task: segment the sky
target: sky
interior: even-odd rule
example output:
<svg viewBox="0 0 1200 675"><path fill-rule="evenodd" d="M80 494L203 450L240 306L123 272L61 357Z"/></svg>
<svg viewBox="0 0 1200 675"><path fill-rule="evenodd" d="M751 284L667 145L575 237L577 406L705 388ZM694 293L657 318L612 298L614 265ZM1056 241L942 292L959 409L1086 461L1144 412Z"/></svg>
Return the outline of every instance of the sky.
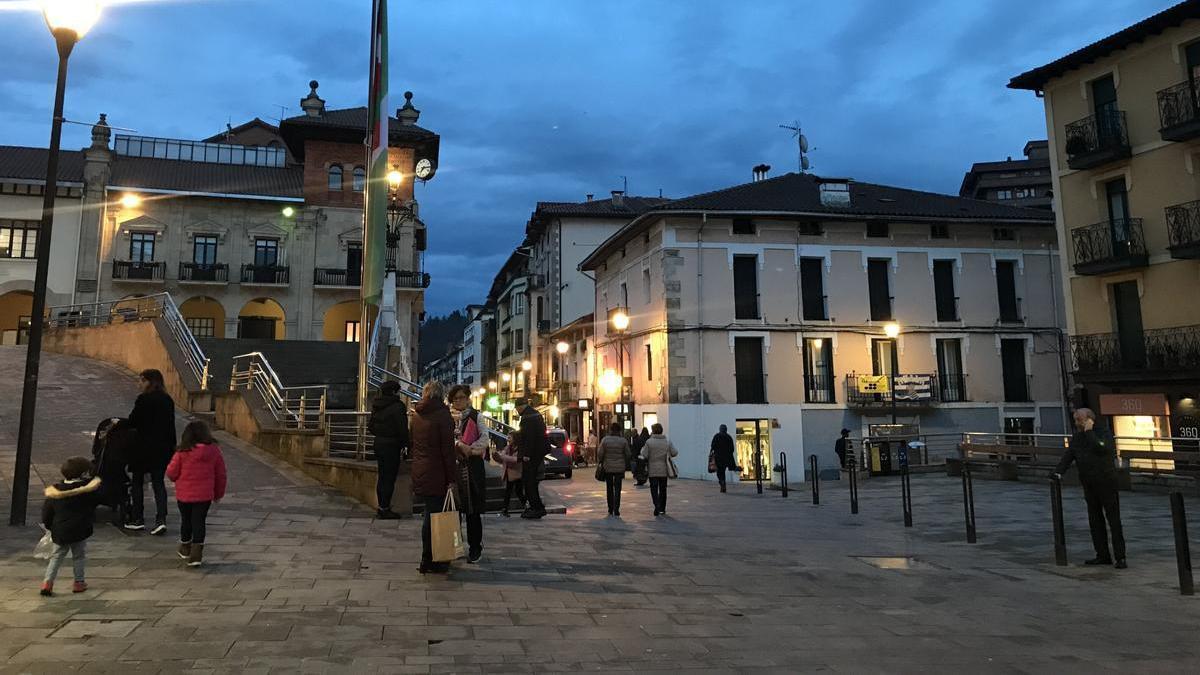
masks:
<svg viewBox="0 0 1200 675"><path fill-rule="evenodd" d="M421 0L390 0L390 109L402 106L404 90L412 90L422 126L441 134L439 173L416 192L429 230L427 310L438 315L484 299L495 273L522 236L537 201L578 201L628 186L629 194L680 197L748 182L754 165L767 162L775 175L797 169L796 141L779 125L799 122L810 142L813 173L954 194L971 163L1020 156L1026 140L1046 137L1042 104L1031 92L1006 89L1008 78L1073 51L1173 4L1170 0L1104 0L1102 12L1094 0L847 0L835 3L800 0ZM295 116L313 78L329 109L366 105L370 0L125 0L111 7L71 55L65 117L90 123L105 111L111 124L145 135L199 139L250 119ZM54 43L29 0L0 1L0 144L47 146L55 67ZM63 148L81 148L91 142L87 126L65 125Z"/></svg>

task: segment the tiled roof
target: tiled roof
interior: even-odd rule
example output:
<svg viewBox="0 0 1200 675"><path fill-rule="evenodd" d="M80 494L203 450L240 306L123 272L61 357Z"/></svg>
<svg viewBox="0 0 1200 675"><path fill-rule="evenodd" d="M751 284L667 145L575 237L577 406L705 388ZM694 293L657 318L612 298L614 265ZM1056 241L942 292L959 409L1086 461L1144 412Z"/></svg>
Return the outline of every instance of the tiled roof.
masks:
<svg viewBox="0 0 1200 675"><path fill-rule="evenodd" d="M320 116L299 115L285 119L281 124L292 124L302 126L306 126L360 130L365 134L368 121L368 110L366 106L354 108L327 110ZM403 125L398 119L389 116L389 135L394 136L398 135L416 138L433 138L438 135L433 132L415 125Z"/></svg>
<svg viewBox="0 0 1200 675"><path fill-rule="evenodd" d="M259 127L277 134L279 129L275 126L256 117L238 126L229 128L202 140L202 142L211 143L225 143L228 135L239 133L253 127Z"/></svg>
<svg viewBox="0 0 1200 675"><path fill-rule="evenodd" d="M538 202L535 215L541 214L559 216L625 217L639 215L655 207L671 201L669 198L628 196L623 198L621 206L615 206L611 198L596 199L583 202Z"/></svg>
<svg viewBox="0 0 1200 675"><path fill-rule="evenodd" d="M1040 90L1050 80L1153 36L1180 25L1186 20L1200 18L1200 0L1186 0L1144 20L1047 64L1013 77L1007 86L1014 89Z"/></svg>
<svg viewBox="0 0 1200 675"><path fill-rule="evenodd" d="M0 146L0 179L36 180L45 181L48 154L48 149L19 146ZM83 182L84 155L82 151L62 150L59 155L57 181Z"/></svg>
<svg viewBox="0 0 1200 675"><path fill-rule="evenodd" d="M293 198L302 198L302 167L280 168L218 164L161 159L114 156L110 184L114 187L168 190L185 192Z"/></svg>

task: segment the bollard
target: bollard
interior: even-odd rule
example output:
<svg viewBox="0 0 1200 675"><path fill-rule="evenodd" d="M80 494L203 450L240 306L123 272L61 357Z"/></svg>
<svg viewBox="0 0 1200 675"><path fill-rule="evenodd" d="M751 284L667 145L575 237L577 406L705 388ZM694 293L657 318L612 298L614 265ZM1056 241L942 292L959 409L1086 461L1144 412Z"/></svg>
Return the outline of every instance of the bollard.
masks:
<svg viewBox="0 0 1200 675"><path fill-rule="evenodd" d="M856 460L850 456L847 460L849 476L849 484L851 507L851 514L859 514L859 509Z"/></svg>
<svg viewBox="0 0 1200 675"><path fill-rule="evenodd" d="M962 464L962 478L966 527L967 543L973 544L976 543L976 525L973 494L973 487L972 478L970 473L969 462L965 461Z"/></svg>
<svg viewBox="0 0 1200 675"><path fill-rule="evenodd" d="M762 455L761 451L756 451L755 458L755 477L757 488L757 494L763 494L762 467Z"/></svg>
<svg viewBox="0 0 1200 675"><path fill-rule="evenodd" d="M780 473L781 477L782 497L785 498L788 496L788 485L787 462L787 457L786 452L780 451L780 463L776 466L776 470Z"/></svg>
<svg viewBox="0 0 1200 675"><path fill-rule="evenodd" d="M1068 566L1065 536L1065 529L1063 519L1062 492L1061 477L1051 476L1051 500L1054 537L1055 559L1057 566Z"/></svg>
<svg viewBox="0 0 1200 675"><path fill-rule="evenodd" d="M912 527L911 487L909 479L909 473L907 464L903 464L901 469L902 503L905 527Z"/></svg>
<svg viewBox="0 0 1200 675"><path fill-rule="evenodd" d="M809 470L812 476L812 503L815 505L819 505L819 484L818 461L817 457L815 455L811 455L809 459L810 468Z"/></svg>
<svg viewBox="0 0 1200 675"><path fill-rule="evenodd" d="M1190 547L1187 532L1186 517L1183 494L1179 492L1172 492L1170 496L1180 590L1181 595L1194 595L1192 570L1190 556Z"/></svg>

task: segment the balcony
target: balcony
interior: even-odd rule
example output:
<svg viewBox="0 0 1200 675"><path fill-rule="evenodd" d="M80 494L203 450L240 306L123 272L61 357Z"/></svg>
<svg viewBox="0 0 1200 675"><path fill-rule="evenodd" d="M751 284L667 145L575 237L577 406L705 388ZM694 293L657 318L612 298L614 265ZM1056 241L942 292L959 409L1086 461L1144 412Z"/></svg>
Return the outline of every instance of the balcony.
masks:
<svg viewBox="0 0 1200 675"><path fill-rule="evenodd" d="M256 265L245 264L242 266L240 280L242 284L251 285L282 286L288 286L290 278L290 267L275 265Z"/></svg>
<svg viewBox="0 0 1200 675"><path fill-rule="evenodd" d="M1165 141L1185 141L1200 137L1200 102L1195 84L1191 81L1186 81L1157 92L1157 97L1160 120L1160 137Z"/></svg>
<svg viewBox="0 0 1200 675"><path fill-rule="evenodd" d="M361 286L361 269L325 268L314 268L314 287L333 287L356 288Z"/></svg>
<svg viewBox="0 0 1200 675"><path fill-rule="evenodd" d="M226 284L228 280L228 266L223 263L213 263L209 264L180 262L178 271L178 278L181 283L213 283Z"/></svg>
<svg viewBox="0 0 1200 675"><path fill-rule="evenodd" d="M895 407L908 409L928 407L936 402L938 391L937 376L930 374L896 374L892 379L895 389ZM858 374L850 373L845 380L846 400L849 407L868 408L890 408L894 402L891 393L873 393L860 391Z"/></svg>
<svg viewBox="0 0 1200 675"><path fill-rule="evenodd" d="M1194 201L1188 203L1167 207L1165 213L1169 237L1169 244L1168 248L1172 257L1179 259L1200 259L1200 201Z"/></svg>
<svg viewBox="0 0 1200 675"><path fill-rule="evenodd" d="M1107 110L1066 125L1065 130L1065 149L1068 156L1068 165L1071 169L1080 170L1091 168L1129 157L1131 153L1124 111Z"/></svg>
<svg viewBox="0 0 1200 675"><path fill-rule="evenodd" d="M130 261L114 260L112 264L112 278L117 281L156 282L165 281L166 262L138 261Z"/></svg>
<svg viewBox="0 0 1200 675"><path fill-rule="evenodd" d="M421 289L428 288L431 280L429 273L416 272L412 271L396 271L396 284L397 288L413 289Z"/></svg>
<svg viewBox="0 0 1200 675"><path fill-rule="evenodd" d="M805 390L805 403L837 403L834 383L834 379L832 376L823 374L804 374Z"/></svg>
<svg viewBox="0 0 1200 675"><path fill-rule="evenodd" d="M1106 221L1073 229L1071 235L1074 254L1074 270L1081 275L1097 275L1127 269L1147 266L1148 258L1143 235L1142 218L1132 218Z"/></svg>
<svg viewBox="0 0 1200 675"><path fill-rule="evenodd" d="M1113 376L1117 379L1127 378L1143 379L1148 371L1193 380L1200 369L1200 325L1170 328L1144 330L1139 338L1131 337L1123 341L1119 333L1111 333L1070 336L1070 344L1075 373L1080 376Z"/></svg>

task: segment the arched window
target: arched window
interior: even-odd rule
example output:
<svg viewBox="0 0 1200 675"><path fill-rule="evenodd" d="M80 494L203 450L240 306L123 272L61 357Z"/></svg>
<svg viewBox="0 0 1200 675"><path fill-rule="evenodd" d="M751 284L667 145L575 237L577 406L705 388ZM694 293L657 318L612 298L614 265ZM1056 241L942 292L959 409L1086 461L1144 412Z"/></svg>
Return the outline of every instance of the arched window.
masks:
<svg viewBox="0 0 1200 675"><path fill-rule="evenodd" d="M366 170L362 167L355 167L353 171L352 186L354 192L362 192L365 190L366 176Z"/></svg>
<svg viewBox="0 0 1200 675"><path fill-rule="evenodd" d="M341 191L343 188L343 170L341 166L337 165L332 165L328 171L328 188L332 191Z"/></svg>

